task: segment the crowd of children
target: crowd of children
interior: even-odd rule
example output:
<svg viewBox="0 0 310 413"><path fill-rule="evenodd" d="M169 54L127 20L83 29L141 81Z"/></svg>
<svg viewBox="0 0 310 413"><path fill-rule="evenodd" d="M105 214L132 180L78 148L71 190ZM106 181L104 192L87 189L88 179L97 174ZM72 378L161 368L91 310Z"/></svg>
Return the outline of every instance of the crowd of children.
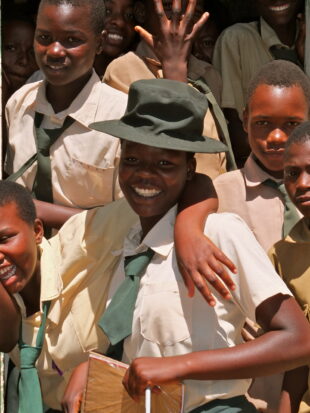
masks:
<svg viewBox="0 0 310 413"><path fill-rule="evenodd" d="M8 353L5 413L79 413L87 378L89 352L93 350L116 357L130 365L123 384L133 400L139 400L148 386L156 394L163 383L183 382L185 386L184 413L230 413L263 411L289 413L310 412L308 388L310 350L309 301L306 278L309 274L310 136L310 80L303 70L305 47L305 1L289 0L284 3L267 0L256 1L258 20L226 27L224 4L210 0L40 0L35 21L23 14L4 15L2 76L4 180L0 181L0 351Z"/></svg>

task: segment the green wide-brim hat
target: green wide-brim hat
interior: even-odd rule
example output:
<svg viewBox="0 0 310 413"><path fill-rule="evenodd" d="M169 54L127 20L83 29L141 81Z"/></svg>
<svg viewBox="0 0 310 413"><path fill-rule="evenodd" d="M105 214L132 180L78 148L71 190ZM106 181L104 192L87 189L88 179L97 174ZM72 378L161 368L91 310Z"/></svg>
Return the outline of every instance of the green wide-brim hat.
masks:
<svg viewBox="0 0 310 413"><path fill-rule="evenodd" d="M164 79L152 79L150 80L140 80L132 83L129 90L127 108L124 116L120 119L97 122L90 125L91 128L125 140L159 148L189 152L212 153L224 152L228 150L227 146L217 140L202 135L204 123L204 118L208 109L208 102L206 97L191 86L181 82Z"/></svg>

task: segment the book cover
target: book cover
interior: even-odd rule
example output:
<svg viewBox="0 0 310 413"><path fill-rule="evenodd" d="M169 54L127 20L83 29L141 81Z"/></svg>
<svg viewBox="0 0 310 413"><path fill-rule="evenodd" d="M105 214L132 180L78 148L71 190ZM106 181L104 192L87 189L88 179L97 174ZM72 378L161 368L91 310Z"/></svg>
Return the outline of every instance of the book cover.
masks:
<svg viewBox="0 0 310 413"><path fill-rule="evenodd" d="M85 392L82 407L82 413L145 413L145 401L142 396L139 403L132 400L126 391L122 384L122 380L129 365L112 359L100 354L92 352L89 359L89 366L87 386ZM183 384L175 384L160 385L161 392L158 394L152 393L152 398L151 411L155 413L181 413L183 409L184 388Z"/></svg>

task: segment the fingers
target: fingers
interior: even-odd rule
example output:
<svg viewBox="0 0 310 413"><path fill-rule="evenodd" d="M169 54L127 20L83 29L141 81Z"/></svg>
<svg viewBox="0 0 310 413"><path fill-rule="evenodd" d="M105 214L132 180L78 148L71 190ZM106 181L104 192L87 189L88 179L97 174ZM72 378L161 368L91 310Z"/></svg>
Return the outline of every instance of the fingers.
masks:
<svg viewBox="0 0 310 413"><path fill-rule="evenodd" d="M179 269L182 276L183 280L188 292L188 296L190 297L193 297L195 292L195 285L193 280L191 276L183 266L179 265Z"/></svg>
<svg viewBox="0 0 310 413"><path fill-rule="evenodd" d="M188 37L190 39L194 39L206 23L209 17L209 13L207 12L205 12L200 18L193 26L192 30Z"/></svg>
<svg viewBox="0 0 310 413"><path fill-rule="evenodd" d="M173 0L172 6L171 23L172 29L175 33L177 31L180 24L180 22L182 18L182 9L181 0Z"/></svg>
<svg viewBox="0 0 310 413"><path fill-rule="evenodd" d="M142 27L140 26L135 26L135 30L144 41L152 48L154 47L154 39L152 35L146 30Z"/></svg>

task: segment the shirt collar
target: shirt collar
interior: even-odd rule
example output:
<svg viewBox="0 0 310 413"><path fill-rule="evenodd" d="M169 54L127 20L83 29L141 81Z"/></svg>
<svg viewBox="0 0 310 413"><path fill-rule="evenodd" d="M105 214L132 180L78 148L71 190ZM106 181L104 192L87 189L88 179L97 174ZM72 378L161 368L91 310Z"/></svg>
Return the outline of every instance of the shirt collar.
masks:
<svg viewBox="0 0 310 413"><path fill-rule="evenodd" d="M46 80L42 81L39 86L37 96L35 101L33 104L34 110L48 116L53 116L56 120L58 118L60 125L68 115L88 128L88 125L94 121L98 106L98 101L101 90L95 88L96 84L101 81L95 71L93 70L90 78L84 87L78 95L72 102L68 108L56 114L55 113L50 103L46 99Z"/></svg>
<svg viewBox="0 0 310 413"><path fill-rule="evenodd" d="M53 239L49 241L43 239L41 244L39 248L40 248L41 258L40 256L41 276L41 302L45 301L49 301L59 297L61 293L63 285L61 277L59 271L59 258L56 253L56 249L53 248L50 242L53 243Z"/></svg>
<svg viewBox="0 0 310 413"><path fill-rule="evenodd" d="M123 256L130 256L142 252L149 248L153 249L158 254L164 257L168 256L172 249L174 244L174 226L177 209L177 205L174 205L149 232L144 239L140 243L142 231L140 221L138 222L132 227L124 241Z"/></svg>
<svg viewBox="0 0 310 413"><path fill-rule="evenodd" d="M286 242L293 243L310 243L310 234L309 219L305 218L302 218L292 229L285 239Z"/></svg>
<svg viewBox="0 0 310 413"><path fill-rule="evenodd" d="M281 182L281 180L275 178L263 170L258 164L255 160L253 153L251 153L246 162L243 169L245 181L247 187L255 187L260 185L265 181L268 179L272 179L276 182Z"/></svg>
<svg viewBox="0 0 310 413"><path fill-rule="evenodd" d="M283 47L288 48L290 47L286 45L281 42L276 33L262 17L260 17L260 21L261 37L266 46L267 46L268 50L273 46L279 46Z"/></svg>

